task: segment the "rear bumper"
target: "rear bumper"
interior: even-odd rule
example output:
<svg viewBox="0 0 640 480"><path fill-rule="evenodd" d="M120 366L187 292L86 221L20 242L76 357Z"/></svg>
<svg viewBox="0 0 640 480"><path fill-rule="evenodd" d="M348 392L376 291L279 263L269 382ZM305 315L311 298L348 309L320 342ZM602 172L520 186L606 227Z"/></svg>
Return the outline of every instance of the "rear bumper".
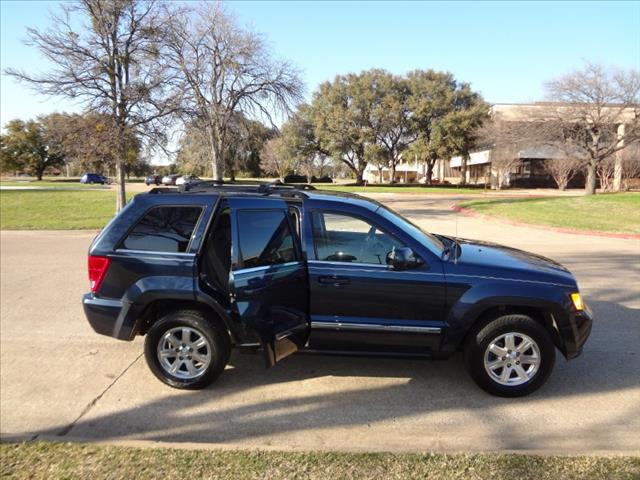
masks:
<svg viewBox="0 0 640 480"><path fill-rule="evenodd" d="M82 300L84 312L87 319L94 331L100 334L124 340L132 340L132 328L128 327L123 320L126 308L123 310L123 304L120 300L99 298L90 293L84 295Z"/></svg>
<svg viewBox="0 0 640 480"><path fill-rule="evenodd" d="M582 352L583 347L587 340L591 332L593 321L593 314L589 307L585 304L584 310L577 312L573 312L569 314L569 322L559 331L564 341L566 358L571 359L578 357Z"/></svg>

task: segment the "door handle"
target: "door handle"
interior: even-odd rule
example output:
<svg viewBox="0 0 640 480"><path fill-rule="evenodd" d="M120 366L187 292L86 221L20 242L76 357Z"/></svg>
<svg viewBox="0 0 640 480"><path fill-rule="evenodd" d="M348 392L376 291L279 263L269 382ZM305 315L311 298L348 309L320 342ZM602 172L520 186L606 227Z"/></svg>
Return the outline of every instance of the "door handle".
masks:
<svg viewBox="0 0 640 480"><path fill-rule="evenodd" d="M350 284L350 278L342 277L334 275L329 276L319 276L317 281L321 284L326 285L332 285L336 287L342 286Z"/></svg>

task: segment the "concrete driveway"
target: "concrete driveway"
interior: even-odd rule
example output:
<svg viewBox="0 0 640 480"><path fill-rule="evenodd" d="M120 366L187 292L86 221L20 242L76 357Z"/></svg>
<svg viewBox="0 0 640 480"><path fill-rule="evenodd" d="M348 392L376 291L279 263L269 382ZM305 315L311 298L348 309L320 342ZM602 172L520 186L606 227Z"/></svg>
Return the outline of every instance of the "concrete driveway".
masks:
<svg viewBox="0 0 640 480"><path fill-rule="evenodd" d="M597 319L583 356L569 363L559 356L554 373L545 387L529 397L509 400L491 397L478 389L465 373L460 356L441 362L296 355L265 371L260 357L234 354L231 364L218 382L202 392L180 392L164 386L152 376L141 357L142 339L127 343L94 334L83 317L79 296L87 289L86 251L95 232L1 232L1 353L0 430L4 439L29 437L113 441L128 440L217 444L222 446L375 451L528 450L548 453L597 452L640 452L640 241L556 233L455 215L450 208L456 197L381 194L376 196L431 231L499 242L550 256L567 265L574 272Z"/></svg>

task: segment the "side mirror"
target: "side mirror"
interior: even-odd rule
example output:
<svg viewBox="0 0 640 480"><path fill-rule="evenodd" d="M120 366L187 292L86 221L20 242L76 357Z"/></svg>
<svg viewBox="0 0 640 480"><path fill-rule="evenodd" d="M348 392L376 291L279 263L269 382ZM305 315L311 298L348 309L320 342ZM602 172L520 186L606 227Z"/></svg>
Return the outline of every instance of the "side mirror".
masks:
<svg viewBox="0 0 640 480"><path fill-rule="evenodd" d="M405 270L418 267L424 264L424 261L415 254L411 248L406 247L394 248L386 255L386 264L397 270Z"/></svg>

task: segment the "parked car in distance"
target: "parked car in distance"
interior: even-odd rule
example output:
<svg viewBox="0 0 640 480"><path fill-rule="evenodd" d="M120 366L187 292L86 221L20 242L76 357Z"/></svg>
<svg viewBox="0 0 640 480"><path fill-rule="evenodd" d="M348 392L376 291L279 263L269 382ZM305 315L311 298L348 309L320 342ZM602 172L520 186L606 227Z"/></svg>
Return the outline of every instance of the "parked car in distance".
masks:
<svg viewBox="0 0 640 480"><path fill-rule="evenodd" d="M150 174L152 175L148 175L145 179L145 183L147 186L152 185L160 185L161 183L161 176L156 174Z"/></svg>
<svg viewBox="0 0 640 480"><path fill-rule="evenodd" d="M80 183L85 184L111 184L110 179L100 174L94 173L85 173L80 179Z"/></svg>
<svg viewBox="0 0 640 480"><path fill-rule="evenodd" d="M161 181L162 185L169 186L176 185L176 182L179 177L179 175L175 174L171 174L163 177Z"/></svg>
<svg viewBox="0 0 640 480"><path fill-rule="evenodd" d="M156 377L173 388L202 389L223 373L233 347L243 352L262 352L270 366L298 350L316 353L444 358L462 350L467 371L480 387L496 396L514 397L532 393L546 381L553 368L557 349L569 360L580 355L592 328L592 313L581 297L575 277L562 265L538 255L495 244L428 233L380 203L357 195L317 191L312 186L219 184L204 181L183 192L176 189L157 189L135 196L93 241L88 256L90 291L82 298L85 315L96 332L123 340L132 340L138 335L146 335L144 348L147 363Z"/></svg>
<svg viewBox="0 0 640 480"><path fill-rule="evenodd" d="M194 175L185 175L180 177L176 180L175 185L179 186L182 185L191 185L193 184L201 181L200 178Z"/></svg>

